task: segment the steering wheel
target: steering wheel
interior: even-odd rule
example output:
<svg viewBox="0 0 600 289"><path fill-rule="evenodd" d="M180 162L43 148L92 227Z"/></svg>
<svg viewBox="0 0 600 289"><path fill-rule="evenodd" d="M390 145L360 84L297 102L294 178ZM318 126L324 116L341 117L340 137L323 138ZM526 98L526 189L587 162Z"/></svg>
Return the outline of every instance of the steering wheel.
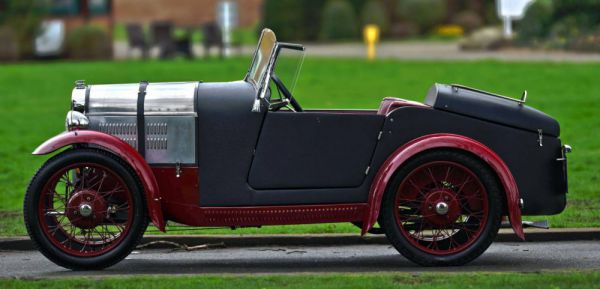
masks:
<svg viewBox="0 0 600 289"><path fill-rule="evenodd" d="M281 80L273 73L271 76L271 78L275 84L282 95L282 99L280 102L272 103L271 108L272 111L276 111L284 107L287 107L296 112L302 112L303 110L301 106L285 86Z"/></svg>

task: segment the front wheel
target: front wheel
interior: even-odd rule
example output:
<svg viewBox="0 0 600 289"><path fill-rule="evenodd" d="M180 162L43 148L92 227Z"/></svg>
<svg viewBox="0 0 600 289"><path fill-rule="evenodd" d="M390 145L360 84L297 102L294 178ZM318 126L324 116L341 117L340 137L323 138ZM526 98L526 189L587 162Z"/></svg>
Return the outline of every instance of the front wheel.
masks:
<svg viewBox="0 0 600 289"><path fill-rule="evenodd" d="M495 238L501 224L502 202L499 184L494 174L485 163L471 155L456 150L436 150L421 154L407 162L394 176L384 195L381 212L381 220L388 239L401 254L416 263L425 266L443 266L460 265L470 262L482 254L490 245Z"/></svg>
<svg viewBox="0 0 600 289"><path fill-rule="evenodd" d="M148 224L143 193L136 176L129 167L116 157L104 151L89 149L76 149L63 152L49 159L38 171L30 183L24 202L24 218L29 235L42 254L55 263L66 268L77 270L100 269L111 266L126 257L139 242Z"/></svg>

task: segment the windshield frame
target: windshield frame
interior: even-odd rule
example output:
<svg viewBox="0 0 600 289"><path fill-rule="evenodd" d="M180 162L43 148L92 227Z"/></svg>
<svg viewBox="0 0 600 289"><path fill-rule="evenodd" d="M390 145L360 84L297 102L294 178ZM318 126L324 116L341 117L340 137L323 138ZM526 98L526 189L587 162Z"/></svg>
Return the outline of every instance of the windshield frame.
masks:
<svg viewBox="0 0 600 289"><path fill-rule="evenodd" d="M257 95L252 110L257 112L260 111L260 101L264 100L270 84L271 76L275 67L276 61L282 49L289 49L305 52L305 47L300 44L282 42L278 42L273 31L265 27L262 32L253 59L252 63L244 79L248 83L252 84L257 91ZM259 80L257 81L251 77L250 73L258 60L257 57L260 50L263 39L263 37L268 34L272 34L275 42L268 60L265 72L261 75ZM302 64L300 64L296 77L299 75ZM304 54L303 59L304 61Z"/></svg>
<svg viewBox="0 0 600 289"><path fill-rule="evenodd" d="M274 61L271 67L269 67L269 78L267 78L265 85L269 86L271 76L276 68L280 53L282 49L288 49L302 52L302 58L296 69L295 77L294 82L294 87L296 83L297 85L297 80L301 71L302 66L304 61L305 53L305 47L300 44L281 42L277 42L275 49ZM287 88L292 92L294 88L292 87L288 87L289 83L288 82Z"/></svg>
<svg viewBox="0 0 600 289"><path fill-rule="evenodd" d="M277 47L278 42L276 36L272 30L266 28L262 30L257 46L253 55L253 59L244 79L244 81L252 84L256 88L260 88L259 84L261 83L263 79L269 68L270 64L273 59L273 57L276 53ZM258 80L251 77L251 73L253 69L259 60L258 58L265 35L267 35L269 34L273 37L274 43L269 55L267 57L268 61L266 67L265 72L260 74Z"/></svg>
<svg viewBox="0 0 600 289"><path fill-rule="evenodd" d="M255 84L258 89L258 99L264 99L269 86L271 80L271 76L275 67L279 54L282 49L288 49L300 51L305 52L305 49L303 45L299 44L281 42L277 42L268 64L267 69L265 74L258 84ZM298 72L296 76L297 78L300 72L298 70Z"/></svg>

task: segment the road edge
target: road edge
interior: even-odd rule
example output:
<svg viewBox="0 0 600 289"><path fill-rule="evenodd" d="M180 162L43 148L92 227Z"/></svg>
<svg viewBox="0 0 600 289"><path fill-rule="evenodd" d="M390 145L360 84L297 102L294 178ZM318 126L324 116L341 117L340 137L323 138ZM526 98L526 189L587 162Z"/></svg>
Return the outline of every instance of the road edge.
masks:
<svg viewBox="0 0 600 289"><path fill-rule="evenodd" d="M223 244L227 247L285 246L335 246L369 244L390 244L384 235L367 235L362 237L358 234L289 234L257 235L253 234L245 235L235 235L147 235L142 239L142 244L158 241L167 241L192 246L204 244ZM530 229L525 232L526 242L578 241L600 240L600 228L578 228L576 229ZM34 250L35 248L29 237L0 237L0 251L21 251ZM510 229L501 229L495 242L521 242ZM155 244L148 248L162 248L171 246L162 244Z"/></svg>

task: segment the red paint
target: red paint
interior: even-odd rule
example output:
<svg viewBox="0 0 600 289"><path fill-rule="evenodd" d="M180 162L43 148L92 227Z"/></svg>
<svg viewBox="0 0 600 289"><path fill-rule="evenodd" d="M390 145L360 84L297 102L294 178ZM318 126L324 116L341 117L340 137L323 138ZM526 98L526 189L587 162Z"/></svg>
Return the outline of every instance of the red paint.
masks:
<svg viewBox="0 0 600 289"><path fill-rule="evenodd" d="M426 150L438 148L453 148L460 149L473 154L477 156L487 163L497 174L505 191L510 220L514 231L518 237L524 240L524 235L521 220L521 212L519 206L519 192L515 181L508 167L496 153L481 143L467 137L453 134L433 134L420 137L405 144L392 153L380 168L371 186L368 199L369 211L365 216L363 222L362 234L365 234L374 224L379 214L382 198L386 188L394 172L406 161L413 156Z"/></svg>
<svg viewBox="0 0 600 289"><path fill-rule="evenodd" d="M392 97L385 97L381 103L378 111L377 114L382 115L386 115L390 113L392 111L400 107L412 106L423 107L429 107L426 105L418 102L406 100L398 98Z"/></svg>
<svg viewBox="0 0 600 289"><path fill-rule="evenodd" d="M199 204L199 188L198 167L181 167L180 174L178 178L175 166L160 166L154 167L151 168L156 179L164 202L178 203L194 205Z"/></svg>
<svg viewBox="0 0 600 289"><path fill-rule="evenodd" d="M33 153L35 155L44 155L55 151L66 146L77 144L93 144L101 147L115 154L128 163L138 176L144 188L146 195L148 210L151 220L161 231L165 231L165 222L161 207L161 201L160 191L152 170L141 155L131 146L117 137L97 131L87 130L75 130L77 131L65 132L54 137L48 140L38 147Z"/></svg>
<svg viewBox="0 0 600 289"><path fill-rule="evenodd" d="M164 207L170 220L180 223L192 226L250 226L273 225L301 224L320 223L343 222L352 222L362 220L368 207L366 203L350 204L313 205L273 206L245 207L199 207L194 204L176 203L166 202Z"/></svg>
<svg viewBox="0 0 600 289"><path fill-rule="evenodd" d="M163 200L163 208L168 219L183 224L194 226L251 226L297 224L337 222L349 222L362 220L367 208L366 204L305 205L277 206L231 207L199 207L199 203L198 172L198 167L182 167L179 179L176 175L176 169L170 166L152 167L160 189Z"/></svg>
<svg viewBox="0 0 600 289"><path fill-rule="evenodd" d="M394 211L396 223L404 237L416 248L433 255L442 255L454 254L465 250L471 246L480 236L487 224L489 210L487 194L485 187L471 170L455 162L441 161L436 161L422 164L407 175L396 192L395 201L395 207L400 209ZM440 214L435 210L440 201L448 205L447 213ZM448 183L459 188L456 190L439 186L440 183ZM462 213L466 213L466 218L459 219Z"/></svg>

